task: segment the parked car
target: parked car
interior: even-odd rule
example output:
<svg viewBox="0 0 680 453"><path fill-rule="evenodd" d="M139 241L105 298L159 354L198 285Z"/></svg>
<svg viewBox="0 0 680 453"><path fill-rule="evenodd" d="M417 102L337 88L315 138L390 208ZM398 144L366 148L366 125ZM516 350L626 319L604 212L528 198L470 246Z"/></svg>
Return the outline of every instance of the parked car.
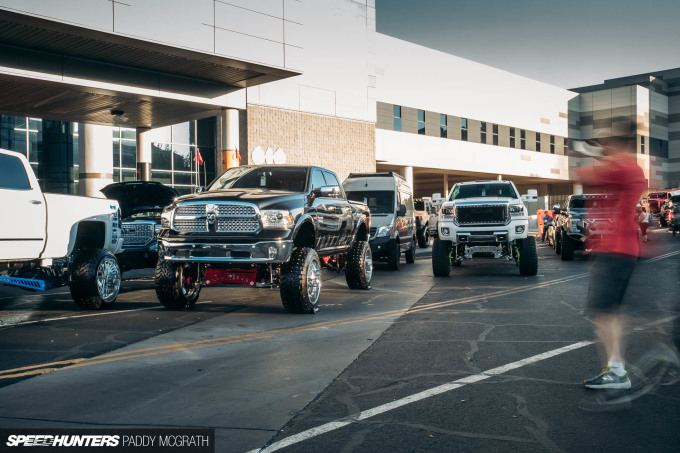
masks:
<svg viewBox="0 0 680 453"><path fill-rule="evenodd" d="M511 259L518 264L520 276L533 276L537 274L538 259L535 237L528 235L529 213L512 181L490 180L457 183L452 189L448 201L442 204L437 221L438 234L432 246L432 267L434 276L449 276L452 266L459 266L464 259L487 257L499 259Z"/></svg>
<svg viewBox="0 0 680 453"><path fill-rule="evenodd" d="M668 201L661 205L659 213L659 220L660 226L664 227L668 227L670 224L670 222L673 218L673 208L679 204L680 204L680 190L676 190L669 193Z"/></svg>
<svg viewBox="0 0 680 453"><path fill-rule="evenodd" d="M565 208L561 209L555 223L557 242L560 256L563 261L573 260L575 250L589 251L597 247L604 234L608 234L615 227L610 220L615 215L611 212L610 201L613 195L601 194L576 194L568 197L565 204Z"/></svg>
<svg viewBox="0 0 680 453"><path fill-rule="evenodd" d="M156 266L158 258L157 236L161 228L161 214L164 208L172 203L179 195L175 189L157 182L132 181L110 184L100 190L107 198L118 201L121 210L123 243L121 252L117 256L118 260L123 271L134 269L152 268Z"/></svg>
<svg viewBox="0 0 680 453"><path fill-rule="evenodd" d="M650 214L659 214L663 205L668 203L672 195L671 192L679 190L677 189L668 189L666 190L649 193L646 198L649 209ZM666 226L665 224L661 226Z"/></svg>
<svg viewBox="0 0 680 453"><path fill-rule="evenodd" d="M348 201L335 173L319 167L276 165L256 165L231 168L221 175L204 192L177 198L161 214L162 227L158 237L159 259L156 267L155 288L158 299L168 309L180 309L196 304L201 287L222 284L238 284L250 287L278 287L284 308L290 313L317 313L322 286L321 270L328 256L344 271L348 286L352 289L370 289L373 265L371 251L368 241L369 227L361 207Z"/></svg>
<svg viewBox="0 0 680 453"><path fill-rule="evenodd" d="M122 243L119 205L113 200L57 194L43 193L29 162L24 155L0 148L0 244L0 283L12 285L31 290L44 290L67 285L76 304L85 309L98 309L110 306L116 299L120 288L121 274L118 262L114 254L120 250Z"/></svg>
<svg viewBox="0 0 680 453"><path fill-rule="evenodd" d="M430 224L430 219L433 214L436 214L436 209L432 203L431 198L427 197L414 199L414 204L416 224L416 236L419 248L428 248L430 245L430 234L429 230Z"/></svg>
<svg viewBox="0 0 680 453"><path fill-rule="evenodd" d="M415 212L412 191L402 176L392 172L386 173L363 173L351 174L342 184L349 199L358 201L367 204L371 212L370 246L374 259L387 261L388 267L392 270L398 270L402 252L407 263L415 263L416 231Z"/></svg>

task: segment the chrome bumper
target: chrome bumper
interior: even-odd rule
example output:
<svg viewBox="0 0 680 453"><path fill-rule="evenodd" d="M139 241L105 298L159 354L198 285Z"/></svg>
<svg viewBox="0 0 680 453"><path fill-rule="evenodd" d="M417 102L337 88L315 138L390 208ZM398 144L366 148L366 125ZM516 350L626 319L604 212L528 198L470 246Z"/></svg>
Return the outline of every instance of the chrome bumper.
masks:
<svg viewBox="0 0 680 453"><path fill-rule="evenodd" d="M280 263L287 262L291 255L293 247L293 241L267 241L250 244L206 244L196 243L192 244L176 243L162 239L159 243L159 255L163 260L202 263L242 263L246 264L269 263Z"/></svg>

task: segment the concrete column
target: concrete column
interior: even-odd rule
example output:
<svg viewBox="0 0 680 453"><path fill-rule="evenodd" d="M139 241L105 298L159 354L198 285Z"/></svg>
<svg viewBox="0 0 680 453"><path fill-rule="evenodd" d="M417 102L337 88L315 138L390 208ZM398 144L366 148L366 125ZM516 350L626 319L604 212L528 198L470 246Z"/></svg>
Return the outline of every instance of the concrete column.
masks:
<svg viewBox="0 0 680 453"><path fill-rule="evenodd" d="M583 194L583 185L580 183L574 183L573 186L573 194L579 194L577 195Z"/></svg>
<svg viewBox="0 0 680 453"><path fill-rule="evenodd" d="M408 167L403 167L401 171L401 175L405 178L407 183L411 188L412 191L415 192L413 177L413 167L411 166L406 166Z"/></svg>
<svg viewBox="0 0 680 453"><path fill-rule="evenodd" d="M152 154L150 137L148 133L151 129L148 127L137 127L136 132L137 181L151 181L151 170Z"/></svg>
<svg viewBox="0 0 680 453"><path fill-rule="evenodd" d="M240 162L239 158L241 151L239 148L239 110L235 109L225 109L220 116L220 138L221 162L222 162L221 169L224 171L229 168L239 166Z"/></svg>
<svg viewBox="0 0 680 453"><path fill-rule="evenodd" d="M105 198L99 189L113 182L113 158L111 149L112 143L112 130L110 126L103 126L90 124L78 123L78 130L79 191L79 195L94 197Z"/></svg>
<svg viewBox="0 0 680 453"><path fill-rule="evenodd" d="M448 174L444 174L443 185L444 192L443 192L442 196L445 198L449 197L448 196L449 187Z"/></svg>

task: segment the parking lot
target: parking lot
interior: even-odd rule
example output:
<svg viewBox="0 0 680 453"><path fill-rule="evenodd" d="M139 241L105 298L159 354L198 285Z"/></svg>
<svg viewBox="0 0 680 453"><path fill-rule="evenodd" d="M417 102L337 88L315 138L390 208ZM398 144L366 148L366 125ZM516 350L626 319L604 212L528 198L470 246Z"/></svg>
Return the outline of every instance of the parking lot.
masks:
<svg viewBox="0 0 680 453"><path fill-rule="evenodd" d="M315 315L286 314L276 291L231 287L204 288L199 303L189 311L167 311L156 302L151 271L126 274L121 295L111 311L89 312L78 310L64 289L41 294L0 287L0 426L4 428L215 428L217 451L246 452L266 446L287 451L676 451L680 436L676 428L680 415L680 386L665 386L635 402L627 410L602 414L579 411L578 403L593 394L581 387L582 380L598 373L601 366L590 323L584 311L590 259L578 253L574 261L563 263L550 247L539 243L539 271L537 277L520 277L514 262L495 260L466 261L447 278L433 278L428 249L418 251L415 265L402 264L399 273L377 263L371 291L349 291L344 276L325 271L319 312ZM677 311L680 240L656 228L649 236L627 297L642 307L632 327L629 356L633 361L658 341L671 341Z"/></svg>

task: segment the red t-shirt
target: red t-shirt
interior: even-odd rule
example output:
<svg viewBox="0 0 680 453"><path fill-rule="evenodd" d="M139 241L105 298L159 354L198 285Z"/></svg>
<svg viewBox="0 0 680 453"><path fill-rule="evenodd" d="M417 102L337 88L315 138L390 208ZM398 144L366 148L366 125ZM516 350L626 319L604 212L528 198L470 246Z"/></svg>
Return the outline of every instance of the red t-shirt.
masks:
<svg viewBox="0 0 680 453"><path fill-rule="evenodd" d="M613 209L610 211L615 228L603 237L601 245L601 251L635 256L640 256L640 246L637 234L637 224L635 220L635 208L647 184L643 171L637 163L634 155L625 153L620 153L607 157L590 166L580 168L575 171L583 183L599 193L615 194Z"/></svg>

